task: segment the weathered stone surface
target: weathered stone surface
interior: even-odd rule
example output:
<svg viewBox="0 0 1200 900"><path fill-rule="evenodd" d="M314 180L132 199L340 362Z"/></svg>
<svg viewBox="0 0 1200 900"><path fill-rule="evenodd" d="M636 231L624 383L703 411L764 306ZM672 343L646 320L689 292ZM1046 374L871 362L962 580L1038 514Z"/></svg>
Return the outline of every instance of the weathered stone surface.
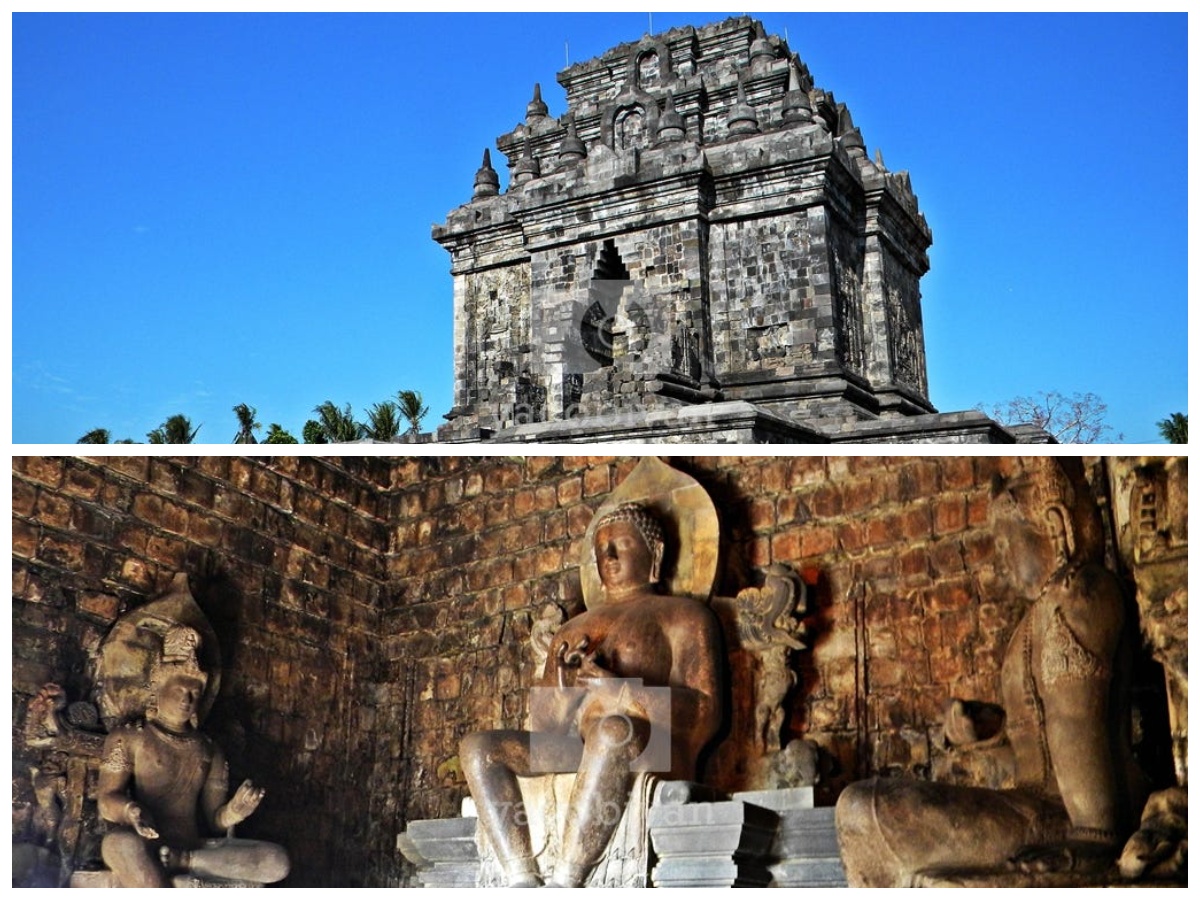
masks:
<svg viewBox="0 0 1200 900"><path fill-rule="evenodd" d="M988 522L995 542L993 591L1021 598L1028 605L1007 646L1000 675L1002 711L990 703L952 703L944 731L947 740L994 749L1001 728L1012 751L1015 787L1008 790L898 778L876 778L850 785L837 800L838 839L851 884L864 887L900 887L936 871L938 884L953 884L955 870L962 870L967 883L1014 886L1057 885L1056 874L1086 875L1103 885L1145 799L1147 782L1134 760L1128 732L1130 716L1127 660L1136 633L1126 619L1120 582L1104 567L1105 531L1081 461L1047 458L1029 471L994 481ZM951 613L949 630L926 638L959 645L964 637ZM992 880L979 876L979 870L991 870Z"/></svg>
<svg viewBox="0 0 1200 900"><path fill-rule="evenodd" d="M659 887L732 887L767 886L771 877L767 867L767 855L775 834L779 816L772 811L743 801L725 801L678 804L660 803L651 808L649 818L650 835L659 860L652 873L653 883Z"/></svg>
<svg viewBox="0 0 1200 900"><path fill-rule="evenodd" d="M14 717L14 842L39 843L29 766L45 767L49 756L22 744L25 706L48 680L64 685L69 701L87 699L92 682L86 661L108 630L91 598L116 597L123 615L164 589L171 573L148 555L147 536L160 528L149 507L142 518L131 510L134 497L148 493L187 507L186 558L197 565L195 595L221 639L226 678L205 728L228 750L234 780L253 773L269 793L240 834L288 843L295 863L288 886L415 884L414 869L395 851L394 838L411 820L456 817L465 788L456 750L463 733L481 726L521 728L534 667L528 644L529 629L548 603L571 615L583 608L573 561L600 494L588 495L586 483L620 484L637 458L581 455L572 457L256 458L246 464L282 481L271 503L229 482L231 458L15 458L14 496L46 492L75 503L67 467L86 471L103 484L95 504L110 520L82 519L69 532L42 522L28 502L13 511L12 685ZM784 740L804 738L821 748L822 778L814 787L816 809L829 808L848 781L882 773L926 778L943 753L942 712L951 697L999 698L999 671L1010 636L1026 611L1022 601L997 590L993 537L987 523L991 479L1038 467L1037 459L1008 456L912 457L704 456L671 459L704 486L720 510L723 534L716 594L729 596L753 582L753 568L781 562L798 571L810 589L804 651L791 654L798 684L785 701ZM1142 664L1135 685L1141 704L1141 759L1155 761L1154 778L1172 780L1171 741L1160 671ZM106 571L66 568L42 550L43 537L55 533L115 562ZM1185 605L1163 604L1153 613L1163 636L1187 634ZM966 506L966 523L942 533L943 506ZM334 505L347 516L345 531L325 531L324 510ZM1165 580L1170 566L1186 580L1186 554L1159 562ZM942 555L960 557L962 568L944 568ZM261 540L276 548L266 562L258 553ZM1109 510L1132 498L1113 491ZM172 477L152 480L151 461ZM516 549L504 533L519 526ZM1179 462L1159 458L1164 473ZM1091 485L1103 497L1107 478Z"/></svg>
<svg viewBox="0 0 1200 900"><path fill-rule="evenodd" d="M569 109L557 119L535 98L538 113L495 141L511 172L509 188L500 195L486 152L471 202L451 212L432 235L450 254L454 280L455 404L437 438L449 442L615 440L761 443L842 440L996 443L1045 439L1044 433L1009 432L976 413L939 417L929 402L919 284L932 238L906 172L890 173L878 155L872 163L846 106L815 84L806 66L778 36L766 36L760 24L742 16L697 29L686 27L625 44L559 72ZM701 429L686 410L726 402L747 403L770 424L743 427L715 416ZM638 418L656 416L653 431Z"/></svg>

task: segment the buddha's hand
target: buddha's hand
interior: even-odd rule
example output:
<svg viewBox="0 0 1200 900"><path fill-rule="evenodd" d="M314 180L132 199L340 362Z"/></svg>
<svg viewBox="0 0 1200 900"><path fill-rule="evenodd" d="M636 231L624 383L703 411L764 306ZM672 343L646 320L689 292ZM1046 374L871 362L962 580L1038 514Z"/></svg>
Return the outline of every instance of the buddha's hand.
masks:
<svg viewBox="0 0 1200 900"><path fill-rule="evenodd" d="M615 673L605 667L604 661L595 654L587 654L582 659L579 668L579 678L590 679L611 679L617 677Z"/></svg>
<svg viewBox="0 0 1200 900"><path fill-rule="evenodd" d="M257 808L265 795L265 789L254 785L248 778L240 785L226 805L222 817L224 826L229 827L237 824L249 817Z"/></svg>
<svg viewBox="0 0 1200 900"><path fill-rule="evenodd" d="M1010 865L1019 871L1032 874L1072 872L1087 874L1104 872L1115 859L1115 848L1110 843L1075 839L1048 844L1027 846L1019 851L1009 861Z"/></svg>
<svg viewBox="0 0 1200 900"><path fill-rule="evenodd" d="M126 806L126 813L129 825L137 835L147 840L154 840L158 838L159 834L155 827L149 814L136 803L132 802Z"/></svg>
<svg viewBox="0 0 1200 900"><path fill-rule="evenodd" d="M590 640L590 636L584 635L573 646L566 640L561 641L558 648L557 655L561 668L580 668L585 658Z"/></svg>

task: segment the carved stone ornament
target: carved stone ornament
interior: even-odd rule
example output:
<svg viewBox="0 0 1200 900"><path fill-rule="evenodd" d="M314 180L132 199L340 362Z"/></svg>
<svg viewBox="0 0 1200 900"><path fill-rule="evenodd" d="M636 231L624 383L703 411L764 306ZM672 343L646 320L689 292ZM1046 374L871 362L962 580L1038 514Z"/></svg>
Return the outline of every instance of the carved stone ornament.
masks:
<svg viewBox="0 0 1200 900"><path fill-rule="evenodd" d="M1027 611L1009 640L1001 673L1002 710L990 704L951 703L946 734L967 746L974 737L993 751L1011 752L1014 785L1008 789L890 778L856 782L843 791L837 805L838 836L850 883L859 886L1084 886L1116 881L1116 858L1125 839L1132 833L1147 786L1133 759L1127 731L1129 716L1122 658L1131 636L1119 581L1103 566L1104 540L1099 514L1079 460L1045 458L1039 468L1012 480L995 480L989 520L995 546L994 564L1000 586L1027 602ZM958 773L979 772L1002 781L1001 767L965 766ZM1002 747L1001 728L1010 747Z"/></svg>
<svg viewBox="0 0 1200 900"><path fill-rule="evenodd" d="M45 791L38 804L50 813L66 880L74 887L256 886L284 879L290 866L286 850L274 844L233 838L232 828L256 810L265 792L247 780L230 794L228 765L219 747L198 729L220 689L220 655L214 631L189 591L187 574L176 575L166 593L118 619L97 652L95 682L99 713L89 704L68 704L62 688L49 684L30 702L25 729L27 746L67 756L64 776L33 780ZM97 850L108 870L95 870L95 847L85 850L85 800L94 797L100 818L107 824ZM59 800L64 814L55 816ZM107 736L97 730L102 720ZM81 863L89 868L71 873Z"/></svg>
<svg viewBox="0 0 1200 900"><path fill-rule="evenodd" d="M100 716L108 730L140 718L151 704L150 685L152 667L161 650L163 639L174 626L186 626L194 631L198 639L197 663L209 678L197 708L199 723L205 719L219 691L221 664L219 645L214 631L190 592L187 573L179 573L173 579L167 592L158 598L126 614L117 621L101 646L96 672Z"/></svg>
<svg viewBox="0 0 1200 900"><path fill-rule="evenodd" d="M622 503L635 502L644 504L662 523L666 549L660 575L661 591L666 594L708 602L716 577L719 546L719 522L714 504L702 486L689 476L672 468L656 457L646 457L598 508L585 534L580 570L583 599L589 609L598 603L603 593L603 587L595 558L591 551L597 525L607 513Z"/></svg>

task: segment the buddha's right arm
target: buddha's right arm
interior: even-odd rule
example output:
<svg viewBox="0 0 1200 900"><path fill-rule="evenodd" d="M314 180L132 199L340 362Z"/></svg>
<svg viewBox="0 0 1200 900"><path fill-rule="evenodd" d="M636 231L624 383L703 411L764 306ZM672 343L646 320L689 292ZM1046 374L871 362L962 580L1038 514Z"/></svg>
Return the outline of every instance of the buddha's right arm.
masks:
<svg viewBox="0 0 1200 900"><path fill-rule="evenodd" d="M115 732L106 738L99 771L97 797L98 808L101 816L105 821L121 825L132 825L129 806L134 805L129 795L129 788L132 777L132 766L125 736L120 732Z"/></svg>

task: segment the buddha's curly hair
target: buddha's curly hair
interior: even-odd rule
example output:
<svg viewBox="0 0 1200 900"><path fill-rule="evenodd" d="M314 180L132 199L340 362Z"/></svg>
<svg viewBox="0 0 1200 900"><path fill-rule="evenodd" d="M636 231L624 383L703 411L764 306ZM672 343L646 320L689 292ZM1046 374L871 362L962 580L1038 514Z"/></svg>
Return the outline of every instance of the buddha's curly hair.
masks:
<svg viewBox="0 0 1200 900"><path fill-rule="evenodd" d="M621 521L633 524L651 552L656 558L660 558L665 543L663 528L647 507L640 503L628 502L619 505L602 516L596 523L596 531L606 524Z"/></svg>

